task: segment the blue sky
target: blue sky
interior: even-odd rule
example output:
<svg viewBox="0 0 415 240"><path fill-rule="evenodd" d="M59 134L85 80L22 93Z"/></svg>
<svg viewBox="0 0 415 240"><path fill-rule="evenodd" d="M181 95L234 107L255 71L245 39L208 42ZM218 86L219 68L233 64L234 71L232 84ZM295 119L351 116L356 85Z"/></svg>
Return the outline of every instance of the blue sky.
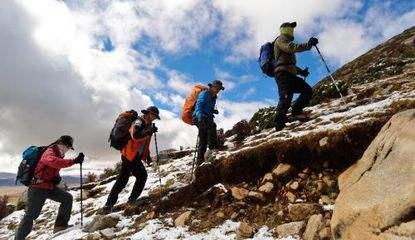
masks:
<svg viewBox="0 0 415 240"><path fill-rule="evenodd" d="M17 0L3 2L0 11L0 51L3 55L0 62L0 162L14 172L22 150L29 145L37 145L51 142L61 134L69 134L74 137L77 148L85 152L93 169L111 165L119 158L118 153L109 150L107 141L109 132L118 113L131 108L139 110L151 105L157 105L161 110L162 121L157 122L160 131L158 137L160 149L195 145L197 130L181 121L180 111L186 96L194 84L200 82L205 84L214 79L224 80L226 90L220 94L217 104L220 113L216 118L217 125L227 130L242 119L249 119L259 108L277 104L276 84L274 80L261 74L257 61L260 45L276 38L280 24L286 21L297 21L296 41L306 41L313 33L320 39L319 47L333 71L391 37L414 25L415 21L415 2L407 0L400 1L328 0L155 0L92 0L88 1L72 0L61 1L49 0ZM309 67L311 74L306 81L312 86L327 74L316 50L297 54L299 68Z"/></svg>

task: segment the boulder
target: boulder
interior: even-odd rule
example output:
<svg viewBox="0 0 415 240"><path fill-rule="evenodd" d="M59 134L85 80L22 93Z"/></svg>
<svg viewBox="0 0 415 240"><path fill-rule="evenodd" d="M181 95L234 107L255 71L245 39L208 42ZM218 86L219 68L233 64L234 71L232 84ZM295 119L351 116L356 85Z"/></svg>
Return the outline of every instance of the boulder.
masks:
<svg viewBox="0 0 415 240"><path fill-rule="evenodd" d="M284 177L286 176L292 172L293 168L290 164L282 163L281 163L271 172L278 178Z"/></svg>
<svg viewBox="0 0 415 240"><path fill-rule="evenodd" d="M231 193L234 198L238 200L241 200L245 199L248 195L249 194L249 190L243 188L233 187L231 189Z"/></svg>
<svg viewBox="0 0 415 240"><path fill-rule="evenodd" d="M303 229L305 224L304 221L299 221L297 222L292 222L280 225L276 227L276 230L279 238L284 237L296 236L300 236L301 232L302 228Z"/></svg>
<svg viewBox="0 0 415 240"><path fill-rule="evenodd" d="M394 115L384 126L358 161L339 176L339 185L340 193L336 200L332 219L330 225L334 239L413 239L415 235L414 231L415 193L415 163L414 159L415 153L415 108ZM408 231L408 225L412 226Z"/></svg>
<svg viewBox="0 0 415 240"><path fill-rule="evenodd" d="M288 215L292 221L298 221L306 219L311 216L311 215L316 214L321 212L321 208L318 204L308 203L297 203L288 206Z"/></svg>
<svg viewBox="0 0 415 240"><path fill-rule="evenodd" d="M309 219L307 223L306 229L303 235L303 239L306 240L313 240L317 238L319 231L322 225L323 216L320 214L316 214L318 215L312 215Z"/></svg>
<svg viewBox="0 0 415 240"><path fill-rule="evenodd" d="M266 193L270 193L274 188L274 184L270 182L266 182L265 184L261 186L258 190L261 192Z"/></svg>
<svg viewBox="0 0 415 240"><path fill-rule="evenodd" d="M191 215L191 211L187 211L183 213L178 217L176 218L174 222L176 227L185 225L188 221L189 220Z"/></svg>

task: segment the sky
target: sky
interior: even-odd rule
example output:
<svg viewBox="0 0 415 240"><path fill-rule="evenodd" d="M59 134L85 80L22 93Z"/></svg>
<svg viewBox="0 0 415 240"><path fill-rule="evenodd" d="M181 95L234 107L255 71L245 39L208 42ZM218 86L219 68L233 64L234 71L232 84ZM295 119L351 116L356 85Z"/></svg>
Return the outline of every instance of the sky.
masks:
<svg viewBox="0 0 415 240"><path fill-rule="evenodd" d="M217 107L220 113L215 120L219 128L229 129L241 119L249 119L260 108L277 104L277 90L275 80L262 75L257 62L260 45L273 40L278 36L278 27L285 21L297 21L298 25L295 31L295 42L306 42L312 35L319 39L319 47L333 71L391 37L414 25L415 21L415 2L408 0L383 1L317 0L226 0L91 0L87 1L77 0L62 1L48 0L2 0L0 4L0 129L0 161L3 171L16 173L22 151L28 146L48 144L63 134L70 134L75 140L75 150L86 153L85 171L96 171L115 164L119 159L119 153L109 147L107 139L118 113L130 109L140 110L152 104L160 108L162 120L156 123L159 129L157 138L159 149L176 148L196 145L197 129L182 122L180 118L181 110L186 95L196 83L206 84L215 79L223 80L226 89L218 96ZM314 49L297 55L298 66L302 68L309 67L311 73L306 81L312 86L328 74ZM64 171L72 175L76 170L72 168ZM151 154L155 154L153 141Z"/></svg>

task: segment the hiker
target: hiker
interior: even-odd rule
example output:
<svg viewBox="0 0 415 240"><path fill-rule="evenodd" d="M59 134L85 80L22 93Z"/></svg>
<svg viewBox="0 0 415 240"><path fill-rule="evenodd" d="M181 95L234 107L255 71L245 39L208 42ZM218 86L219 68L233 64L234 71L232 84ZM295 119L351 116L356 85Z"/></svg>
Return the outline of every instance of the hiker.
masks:
<svg viewBox="0 0 415 240"><path fill-rule="evenodd" d="M151 124L155 119L160 119L158 107L152 106L146 109L141 111L143 115L140 116L133 122L129 128L130 137L126 145L121 150L121 168L118 174L116 181L111 190L104 207L102 213L105 214L111 213L113 207L117 201L119 193L125 188L131 174L135 176L136 180L128 200L127 204L134 204L143 190L147 179L147 172L142 162L143 161L151 162L150 152L149 147L152 134L157 132L158 128Z"/></svg>
<svg viewBox="0 0 415 240"><path fill-rule="evenodd" d="M84 154L80 153L75 159L64 159L65 154L69 149L73 149L73 141L72 136L64 135L48 146L38 162L34 171L34 176L29 186L27 195L28 199L24 215L16 232L15 239L18 240L23 240L31 232L34 220L38 218L46 199L50 199L60 203L60 205L55 223L53 232L55 233L69 228L68 223L71 214L73 197L70 193L59 188L57 186L62 179L59 174L60 169L69 167L75 164L81 164L84 160Z"/></svg>
<svg viewBox="0 0 415 240"><path fill-rule="evenodd" d="M292 106L291 114L294 119L303 120L307 120L307 115L303 113L303 109L309 102L312 96L312 89L309 84L306 83L304 79L297 76L298 75L303 76L305 79L309 74L308 68L304 69L301 69L296 66L296 60L295 53L309 50L314 46L318 44L318 39L313 37L310 38L307 43L298 44L293 42L294 38L294 29L297 25L296 22L285 22L280 27L280 34L276 39L274 43L275 68L274 72L276 81L278 86L279 102L277 108L277 112L275 120L275 127L276 131L280 131L285 127L286 115L291 103L294 93L300 93L300 95Z"/></svg>
<svg viewBox="0 0 415 240"><path fill-rule="evenodd" d="M201 165L204 161L204 155L207 149L207 145L209 145L209 149L214 150L218 149L218 143L216 125L213 119L215 114L219 114L215 107L217 95L220 91L225 89L223 86L222 82L218 80L214 80L214 81L208 84L208 88L200 92L197 98L192 116L193 122L198 128L199 132L198 134L199 138L199 142L197 152L197 166Z"/></svg>

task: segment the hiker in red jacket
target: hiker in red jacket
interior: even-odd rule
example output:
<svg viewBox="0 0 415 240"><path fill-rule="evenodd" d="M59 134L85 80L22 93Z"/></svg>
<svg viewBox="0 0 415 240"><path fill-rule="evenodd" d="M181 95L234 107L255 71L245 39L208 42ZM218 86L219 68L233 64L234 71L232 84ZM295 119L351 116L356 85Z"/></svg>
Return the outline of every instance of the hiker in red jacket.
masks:
<svg viewBox="0 0 415 240"><path fill-rule="evenodd" d="M69 167L75 164L81 164L84 159L84 154L80 153L75 159L63 159L65 154L69 149L73 149L73 138L67 135L64 135L47 147L41 158L36 166L33 179L28 189L28 199L25 214L16 232L15 239L20 240L25 239L27 235L31 232L34 220L38 218L46 199L50 199L61 203L55 223L54 228L54 233L68 228L68 222L71 214L73 198L71 194L57 187L61 180L59 173L60 169Z"/></svg>

